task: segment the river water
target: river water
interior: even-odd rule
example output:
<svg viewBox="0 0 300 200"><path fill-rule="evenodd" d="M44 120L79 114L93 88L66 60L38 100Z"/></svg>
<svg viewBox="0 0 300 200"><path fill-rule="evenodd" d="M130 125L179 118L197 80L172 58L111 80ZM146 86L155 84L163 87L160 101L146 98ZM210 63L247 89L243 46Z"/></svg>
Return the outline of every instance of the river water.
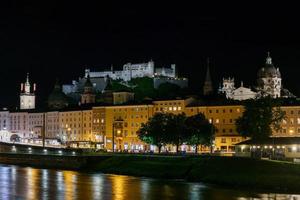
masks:
<svg viewBox="0 0 300 200"><path fill-rule="evenodd" d="M182 181L168 181L117 175L108 175L100 173L86 173L73 171L44 169L38 169L27 167L21 167L9 165L0 165L0 200L11 199L64 199L68 200L75 199L103 199L126 200L144 199L147 200L155 199L159 200L170 199L178 199L182 200L186 199L229 200L233 199L237 200L258 199L270 199L283 200L287 199L294 200L300 200L300 195L268 193L231 189L226 189L207 185L200 183L189 183Z"/></svg>

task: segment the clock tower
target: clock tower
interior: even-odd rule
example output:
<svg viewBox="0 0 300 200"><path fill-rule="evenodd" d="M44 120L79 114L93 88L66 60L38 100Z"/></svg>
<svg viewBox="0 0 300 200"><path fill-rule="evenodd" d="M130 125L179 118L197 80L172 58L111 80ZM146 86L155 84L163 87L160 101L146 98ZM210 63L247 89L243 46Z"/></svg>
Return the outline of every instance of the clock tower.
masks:
<svg viewBox="0 0 300 200"><path fill-rule="evenodd" d="M35 109L35 98L36 84L33 84L33 90L31 87L29 80L29 73L27 73L26 81L25 83L21 83L20 94L20 108L21 110L28 109Z"/></svg>

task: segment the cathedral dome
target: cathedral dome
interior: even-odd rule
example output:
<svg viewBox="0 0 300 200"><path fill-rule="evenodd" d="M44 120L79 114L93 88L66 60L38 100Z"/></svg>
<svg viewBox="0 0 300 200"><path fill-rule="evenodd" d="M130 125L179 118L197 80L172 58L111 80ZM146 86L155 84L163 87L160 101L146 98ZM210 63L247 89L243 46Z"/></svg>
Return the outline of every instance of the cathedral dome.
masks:
<svg viewBox="0 0 300 200"><path fill-rule="evenodd" d="M57 80L53 91L49 96L48 99L48 107L51 109L60 109L64 108L68 106L68 101L66 95L61 91L61 87L58 82Z"/></svg>
<svg viewBox="0 0 300 200"><path fill-rule="evenodd" d="M272 78L274 77L281 78L281 76L280 72L278 68L276 69L273 64L272 62L272 58L270 56L268 52L268 57L267 57L265 66L259 70L257 74L258 78Z"/></svg>

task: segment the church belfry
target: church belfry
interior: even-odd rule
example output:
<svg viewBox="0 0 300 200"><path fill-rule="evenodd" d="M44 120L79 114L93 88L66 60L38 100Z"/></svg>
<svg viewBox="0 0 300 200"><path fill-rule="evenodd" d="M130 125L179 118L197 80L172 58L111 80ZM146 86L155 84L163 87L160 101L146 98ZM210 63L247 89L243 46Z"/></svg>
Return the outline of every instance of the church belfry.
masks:
<svg viewBox="0 0 300 200"><path fill-rule="evenodd" d="M203 87L203 95L209 95L213 93L213 89L211 77L210 73L209 64L209 58L207 58L207 68L206 72L205 81Z"/></svg>
<svg viewBox="0 0 300 200"><path fill-rule="evenodd" d="M84 90L82 94L81 95L81 104L90 104L95 103L95 98L96 96L94 92L93 84L91 82L89 74L86 79L85 85L84 86Z"/></svg>
<svg viewBox="0 0 300 200"><path fill-rule="evenodd" d="M33 84L33 89L31 89L31 86L29 80L29 73L27 73L26 81L25 83L21 83L20 94L20 109L35 109L35 98L36 84Z"/></svg>

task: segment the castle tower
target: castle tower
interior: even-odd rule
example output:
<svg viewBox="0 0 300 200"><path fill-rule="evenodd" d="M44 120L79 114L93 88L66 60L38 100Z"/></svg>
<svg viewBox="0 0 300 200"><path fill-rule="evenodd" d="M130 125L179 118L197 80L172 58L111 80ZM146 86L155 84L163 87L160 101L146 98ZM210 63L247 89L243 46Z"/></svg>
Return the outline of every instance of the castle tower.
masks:
<svg viewBox="0 0 300 200"><path fill-rule="evenodd" d="M271 96L272 98L276 98L281 97L281 90L282 88L281 83L282 79L281 78L281 74L279 70L279 68L275 68L272 62L272 57L271 59L270 54L269 51L266 60L265 66L261 68L258 72L257 76L258 76L257 80L258 90L261 94L263 96Z"/></svg>
<svg viewBox="0 0 300 200"><path fill-rule="evenodd" d="M88 75L84 86L84 90L82 95L81 96L81 104L88 104L95 103L95 95L94 93L93 86L90 80L90 76Z"/></svg>
<svg viewBox="0 0 300 200"><path fill-rule="evenodd" d="M35 98L36 84L33 84L33 90L31 90L31 86L29 80L29 73L27 73L26 81L25 83L21 83L20 94L20 108L21 110L26 109L35 109Z"/></svg>
<svg viewBox="0 0 300 200"><path fill-rule="evenodd" d="M235 89L235 87L234 78L230 78L230 77L228 78L223 78L223 81L222 86L219 90L220 93L224 93L226 96L226 98L232 98L233 92Z"/></svg>
<svg viewBox="0 0 300 200"><path fill-rule="evenodd" d="M209 67L209 57L207 60L207 68L205 80L203 88L203 95L209 95L213 93L213 89L211 77Z"/></svg>

